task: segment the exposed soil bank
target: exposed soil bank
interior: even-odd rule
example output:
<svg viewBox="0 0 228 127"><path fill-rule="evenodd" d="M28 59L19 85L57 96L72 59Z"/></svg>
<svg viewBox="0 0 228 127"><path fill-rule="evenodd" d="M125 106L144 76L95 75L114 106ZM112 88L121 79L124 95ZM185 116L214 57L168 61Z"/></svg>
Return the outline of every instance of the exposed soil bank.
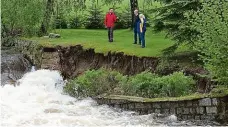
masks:
<svg viewBox="0 0 228 127"><path fill-rule="evenodd" d="M108 52L107 54L100 53L96 53L93 49L83 49L83 47L79 45L73 46L64 47L60 46L52 47L44 47L35 42L27 40L17 40L17 46L23 54L26 54L32 60L35 65L37 69L48 69L59 70L62 74L64 78L68 79L72 79L81 74L85 71L89 69L96 69L103 68L112 69L120 72L126 75L134 75L146 70L160 74L165 75L173 73L173 72L183 70L186 75L193 75L197 81L198 92L204 93L210 91L211 87L211 81L205 77L200 77L196 74L203 74L207 73L203 68L192 62L198 58L193 58L198 55L184 53L184 56L179 55L178 58L172 58L171 60L164 63L160 58L152 57L141 57L126 55L123 53Z"/></svg>
<svg viewBox="0 0 228 127"><path fill-rule="evenodd" d="M106 55L105 55L101 53L95 53L94 49L88 49L84 50L82 46L78 45L79 46L63 47L57 47L58 52L59 54L60 60L59 65L60 63L60 69L64 77L69 78L75 77L76 76L80 74L89 69L98 69L102 67L111 69L116 70L126 75L133 75L141 72L147 70L154 72L157 66L158 62L158 58L148 57L138 57L134 56L124 55L124 53L112 53L110 52Z"/></svg>

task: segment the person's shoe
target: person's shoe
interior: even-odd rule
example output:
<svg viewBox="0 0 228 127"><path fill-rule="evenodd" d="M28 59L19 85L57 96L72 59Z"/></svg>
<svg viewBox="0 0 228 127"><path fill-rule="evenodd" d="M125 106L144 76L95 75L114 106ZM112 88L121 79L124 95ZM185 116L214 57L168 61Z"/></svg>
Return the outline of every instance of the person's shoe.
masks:
<svg viewBox="0 0 228 127"><path fill-rule="evenodd" d="M113 40L108 41L111 42L113 42Z"/></svg>
<svg viewBox="0 0 228 127"><path fill-rule="evenodd" d="M132 43L135 44L137 44L137 42Z"/></svg>
<svg viewBox="0 0 228 127"><path fill-rule="evenodd" d="M142 46L142 48L145 48L145 46Z"/></svg>

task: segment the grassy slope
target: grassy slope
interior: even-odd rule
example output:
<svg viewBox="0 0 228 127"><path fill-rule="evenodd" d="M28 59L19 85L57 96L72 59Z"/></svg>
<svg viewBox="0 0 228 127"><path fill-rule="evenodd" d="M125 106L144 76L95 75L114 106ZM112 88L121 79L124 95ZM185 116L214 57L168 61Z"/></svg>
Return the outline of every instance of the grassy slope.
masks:
<svg viewBox="0 0 228 127"><path fill-rule="evenodd" d="M129 55L144 56L160 56L163 49L168 47L172 45L174 43L170 40L165 38L163 34L154 34L150 31L149 30L146 34L146 48L141 48L140 45L136 45L132 44L133 42L133 32L129 30L115 30L114 33L114 42L109 44L107 36L107 31L105 30L100 30L72 29L66 29L64 30L56 30L55 32L60 34L61 38L57 39L39 38L32 38L32 40L36 40L39 41L42 45L47 46L51 46L60 45L64 46L75 45L81 45L85 48L94 48L96 52L106 53L110 51L115 52L124 52L124 53Z"/></svg>

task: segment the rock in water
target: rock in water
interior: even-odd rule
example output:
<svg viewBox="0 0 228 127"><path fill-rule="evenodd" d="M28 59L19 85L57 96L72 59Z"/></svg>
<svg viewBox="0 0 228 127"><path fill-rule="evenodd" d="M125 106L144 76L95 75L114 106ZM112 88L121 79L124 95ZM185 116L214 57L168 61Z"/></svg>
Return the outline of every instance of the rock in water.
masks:
<svg viewBox="0 0 228 127"><path fill-rule="evenodd" d="M177 122L177 117L175 115L171 115L168 117L169 121L175 122L176 120Z"/></svg>
<svg viewBox="0 0 228 127"><path fill-rule="evenodd" d="M13 53L9 51L2 51L1 64L1 85L10 84L15 84L17 80L21 78L26 72L30 71L32 66L31 67L31 62L25 58L23 54L17 53Z"/></svg>

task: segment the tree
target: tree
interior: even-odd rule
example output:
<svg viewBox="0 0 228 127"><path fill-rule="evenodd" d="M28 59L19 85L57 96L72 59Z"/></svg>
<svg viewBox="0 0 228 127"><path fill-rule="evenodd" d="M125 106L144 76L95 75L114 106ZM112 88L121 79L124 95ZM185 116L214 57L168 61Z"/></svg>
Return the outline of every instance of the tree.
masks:
<svg viewBox="0 0 228 127"><path fill-rule="evenodd" d="M202 3L198 0L157 0L160 1L165 4L164 5L156 9L152 9L151 12L157 12L157 15L154 21L155 23L154 27L154 31L158 32L165 31L167 32L167 36L176 41L174 45L170 47L165 50L167 52L171 52L175 50L178 46L180 44L186 42L189 44L194 44L195 39L196 41L196 36L198 35L198 31L189 27L190 25L188 18L187 19L186 14L190 16L187 17L193 17L188 13L192 11L196 11L200 10L201 6Z"/></svg>
<svg viewBox="0 0 228 127"><path fill-rule="evenodd" d="M139 9L138 6L138 0L130 0L131 12L132 19L131 22L131 28L133 28L134 24L134 11L135 9Z"/></svg>
<svg viewBox="0 0 228 127"><path fill-rule="evenodd" d="M48 0L45 2L46 6L45 11L42 23L40 29L40 33L39 34L40 36L43 35L47 34L47 32L50 26L51 17L53 13L54 1L55 0Z"/></svg>
<svg viewBox="0 0 228 127"><path fill-rule="evenodd" d="M2 39L2 45L6 45L10 46L14 45L14 38L24 35L29 36L36 35L38 31L41 24L43 14L44 14L43 8L44 6L42 1L40 0L5 0L3 1L2 2L2 6L1 10L2 10L1 14L2 24L1 23L2 28L1 28L3 36L1 37Z"/></svg>
<svg viewBox="0 0 228 127"><path fill-rule="evenodd" d="M104 20L101 9L99 6L94 3L93 3L91 7L90 6L88 13L89 11L89 15L87 16L88 18L86 19L85 26L86 29L100 29L104 27Z"/></svg>
<svg viewBox="0 0 228 127"><path fill-rule="evenodd" d="M68 15L71 11L75 11L79 10L83 8L85 8L85 0L45 0L45 4L46 8L45 9L45 13L43 17L43 21L41 26L40 29L40 35L44 35L47 34L48 30L48 28L49 30L51 25L50 24L51 20L59 21L60 22L64 22L62 17L64 17Z"/></svg>
<svg viewBox="0 0 228 127"><path fill-rule="evenodd" d="M195 44L195 49L201 52L201 57L205 64L206 69L210 70L211 77L215 79L219 82L227 85L228 79L228 35L228 14L228 4L227 0L220 0L212 1L204 0L203 5L203 9L198 12L193 13L194 15L193 14L194 19L193 20L189 19L193 22L192 28L195 29L200 32L199 39Z"/></svg>

